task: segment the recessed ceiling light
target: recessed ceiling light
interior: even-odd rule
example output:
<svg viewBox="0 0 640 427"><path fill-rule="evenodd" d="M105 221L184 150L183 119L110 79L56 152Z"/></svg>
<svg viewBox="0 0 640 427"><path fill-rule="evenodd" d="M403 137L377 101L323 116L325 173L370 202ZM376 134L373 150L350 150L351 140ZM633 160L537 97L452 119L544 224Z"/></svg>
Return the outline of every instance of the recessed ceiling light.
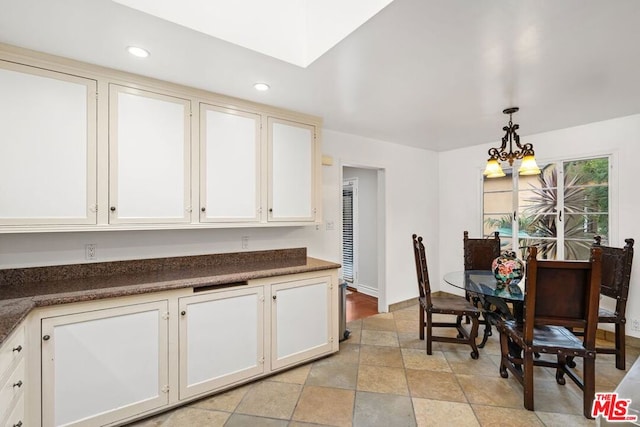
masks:
<svg viewBox="0 0 640 427"><path fill-rule="evenodd" d="M149 56L150 52L143 48L135 46L129 46L128 45L127 50L131 55L137 56L135 57L145 58Z"/></svg>
<svg viewBox="0 0 640 427"><path fill-rule="evenodd" d="M270 89L270 87L268 84L259 82L254 84L254 88L259 91L266 91Z"/></svg>

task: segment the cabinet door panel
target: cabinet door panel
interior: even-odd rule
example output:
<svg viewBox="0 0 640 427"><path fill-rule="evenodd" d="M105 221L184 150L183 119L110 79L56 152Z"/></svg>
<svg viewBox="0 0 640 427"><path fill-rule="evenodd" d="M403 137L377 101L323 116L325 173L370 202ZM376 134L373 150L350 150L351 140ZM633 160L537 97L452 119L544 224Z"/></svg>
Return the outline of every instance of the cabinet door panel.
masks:
<svg viewBox="0 0 640 427"><path fill-rule="evenodd" d="M180 328L180 398L182 399L212 390L260 374L264 372L263 355L263 287L252 288L184 298L180 300L181 319Z"/></svg>
<svg viewBox="0 0 640 427"><path fill-rule="evenodd" d="M203 104L201 104L201 203L205 210L200 216L202 222L219 221L259 221L260 185L260 115Z"/></svg>
<svg viewBox="0 0 640 427"><path fill-rule="evenodd" d="M270 164L269 221L313 221L315 216L315 130L313 126L269 118L269 154Z"/></svg>
<svg viewBox="0 0 640 427"><path fill-rule="evenodd" d="M274 307L272 314L272 337L274 341L272 351L272 368L276 369L331 351L331 333L332 329L331 308L331 280L329 276L271 285Z"/></svg>
<svg viewBox="0 0 640 427"><path fill-rule="evenodd" d="M111 106L110 121L110 185L111 223L160 222L185 222L189 220L190 157L189 153L190 117L190 102L183 99L112 85L110 93Z"/></svg>
<svg viewBox="0 0 640 427"><path fill-rule="evenodd" d="M168 404L168 394L162 389L168 385L168 332L166 316L167 302L158 302L43 319L42 324L43 422L44 426L73 425L94 425L107 423Z"/></svg>
<svg viewBox="0 0 640 427"><path fill-rule="evenodd" d="M26 425L25 420L25 407L24 402L25 398L23 394L18 400L13 408L11 412L7 417L5 422L4 427L13 427ZM3 417L0 415L0 419Z"/></svg>
<svg viewBox="0 0 640 427"><path fill-rule="evenodd" d="M0 160L0 224L95 224L96 182L96 81L40 69L0 61Z"/></svg>

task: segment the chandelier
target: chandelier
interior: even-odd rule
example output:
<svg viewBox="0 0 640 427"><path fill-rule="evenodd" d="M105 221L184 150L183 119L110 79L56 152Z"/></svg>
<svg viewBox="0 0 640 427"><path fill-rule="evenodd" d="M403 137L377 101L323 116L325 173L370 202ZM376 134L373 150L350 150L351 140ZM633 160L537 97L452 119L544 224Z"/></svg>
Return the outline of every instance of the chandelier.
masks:
<svg viewBox="0 0 640 427"><path fill-rule="evenodd" d="M509 114L509 121L507 126L503 127L505 134L502 138L502 145L498 148L492 148L488 150L489 158L484 173L487 178L503 177L505 175L499 161L508 161L510 166L513 166L514 160L522 159L522 163L518 171L520 175L535 175L540 174L540 170L535 160L533 147L531 143L521 144L519 135L515 132L519 129L519 124L513 124L512 119L512 114L518 111L519 107L513 107L503 110L503 114ZM514 142L516 150L513 152ZM508 144L509 151L506 150Z"/></svg>

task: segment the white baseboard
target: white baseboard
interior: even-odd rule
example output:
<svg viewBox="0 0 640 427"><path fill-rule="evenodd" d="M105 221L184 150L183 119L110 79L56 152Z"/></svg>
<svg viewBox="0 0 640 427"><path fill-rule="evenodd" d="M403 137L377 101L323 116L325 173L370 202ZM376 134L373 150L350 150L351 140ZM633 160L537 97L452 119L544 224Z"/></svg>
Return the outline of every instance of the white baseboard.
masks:
<svg viewBox="0 0 640 427"><path fill-rule="evenodd" d="M373 297L378 298L378 290L379 289L360 284L359 283L356 287L357 291L366 295L372 296Z"/></svg>

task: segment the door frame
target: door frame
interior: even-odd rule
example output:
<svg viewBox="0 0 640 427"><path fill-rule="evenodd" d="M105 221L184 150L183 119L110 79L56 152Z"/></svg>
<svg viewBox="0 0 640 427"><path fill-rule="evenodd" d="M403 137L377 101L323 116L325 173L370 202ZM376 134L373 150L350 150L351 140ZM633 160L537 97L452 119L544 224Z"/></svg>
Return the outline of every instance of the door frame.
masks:
<svg viewBox="0 0 640 427"><path fill-rule="evenodd" d="M377 268L378 290L378 312L388 312L386 285L386 205L385 201L386 183L386 171L384 167L378 165L366 164L359 162L342 160L340 163L339 175L339 200L340 206L339 210L340 214L340 259L342 259L343 229L342 206L342 190L344 179L344 167L374 170L377 172L377 209L376 213L377 217Z"/></svg>

